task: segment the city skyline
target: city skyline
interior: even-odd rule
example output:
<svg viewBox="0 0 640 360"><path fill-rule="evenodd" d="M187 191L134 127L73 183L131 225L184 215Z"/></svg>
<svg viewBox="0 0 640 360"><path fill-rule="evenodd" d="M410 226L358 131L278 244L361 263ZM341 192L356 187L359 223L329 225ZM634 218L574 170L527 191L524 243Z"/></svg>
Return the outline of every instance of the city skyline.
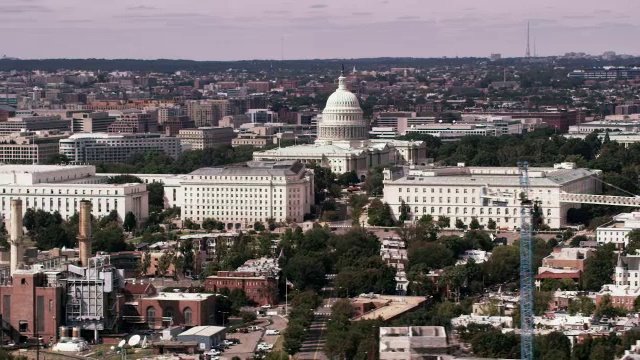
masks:
<svg viewBox="0 0 640 360"><path fill-rule="evenodd" d="M373 1L355 0L345 4L335 0L286 1L279 0L266 3L254 0L207 2L188 0L179 2L164 0L129 1L119 0L89 4L79 0L56 0L55 4L42 0L0 0L0 28L10 35L0 51L1 55L23 58L112 58L220 60L397 57L487 56L491 53L500 53L508 57L525 56L527 23L531 25L531 40L540 56L559 55L572 51L596 54L611 50L621 53L638 54L633 40L640 27L631 20L640 13L628 0L615 0L608 2L606 7L596 0L557 2L546 0L525 4L497 0L479 7L472 0L464 0L426 5L418 0Z"/></svg>

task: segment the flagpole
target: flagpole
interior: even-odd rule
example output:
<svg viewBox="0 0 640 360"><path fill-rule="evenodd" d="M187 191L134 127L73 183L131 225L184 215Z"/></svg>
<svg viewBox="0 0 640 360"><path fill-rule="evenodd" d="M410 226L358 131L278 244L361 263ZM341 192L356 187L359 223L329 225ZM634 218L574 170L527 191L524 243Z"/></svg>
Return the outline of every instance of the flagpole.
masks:
<svg viewBox="0 0 640 360"><path fill-rule="evenodd" d="M288 281L286 277L285 278L285 316L289 315L288 314Z"/></svg>

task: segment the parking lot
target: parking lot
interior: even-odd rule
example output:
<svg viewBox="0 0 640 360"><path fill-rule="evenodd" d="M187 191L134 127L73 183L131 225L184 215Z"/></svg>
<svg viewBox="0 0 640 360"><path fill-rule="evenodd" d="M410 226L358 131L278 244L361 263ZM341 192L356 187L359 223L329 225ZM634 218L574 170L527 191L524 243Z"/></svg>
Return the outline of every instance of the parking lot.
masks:
<svg viewBox="0 0 640 360"><path fill-rule="evenodd" d="M234 345L230 347L222 354L221 358L229 360L235 356L239 357L242 359L252 358L255 352L258 343L263 342L273 345L279 336L266 336L264 332L268 329L284 330L286 326L286 320L278 316L273 316L271 317L259 319L254 325L262 327L263 330L246 333L231 333L227 335L227 338L236 338L240 340L240 344Z"/></svg>

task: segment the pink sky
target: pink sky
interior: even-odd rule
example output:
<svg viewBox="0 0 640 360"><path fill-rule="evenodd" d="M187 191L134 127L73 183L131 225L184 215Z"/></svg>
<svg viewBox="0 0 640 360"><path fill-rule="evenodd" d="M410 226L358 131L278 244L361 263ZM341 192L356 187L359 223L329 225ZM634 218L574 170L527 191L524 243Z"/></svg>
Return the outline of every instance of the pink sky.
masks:
<svg viewBox="0 0 640 360"><path fill-rule="evenodd" d="M508 56L524 56L527 20L531 22L532 44L535 36L538 55L554 55L572 51L581 51L598 54L608 50L630 54L640 54L638 47L640 7L636 0L484 0L450 0L442 1L420 0L49 0L0 0L0 54L25 58L176 58L204 60L279 59L284 38L284 59L379 57L411 56L416 57L486 56L495 52Z"/></svg>

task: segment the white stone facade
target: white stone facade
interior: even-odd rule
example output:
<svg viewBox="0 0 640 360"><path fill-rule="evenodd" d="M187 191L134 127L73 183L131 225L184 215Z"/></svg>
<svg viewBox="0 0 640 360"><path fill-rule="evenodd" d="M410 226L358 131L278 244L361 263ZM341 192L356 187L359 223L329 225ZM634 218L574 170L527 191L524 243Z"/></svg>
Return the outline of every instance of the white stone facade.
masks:
<svg viewBox="0 0 640 360"><path fill-rule="evenodd" d="M597 228L596 231L596 236L598 244L614 243L619 249L628 244L628 233L635 229L640 229L640 212L634 212L632 213L622 213L615 216L612 221Z"/></svg>
<svg viewBox="0 0 640 360"><path fill-rule="evenodd" d="M254 153L254 160L276 161L289 160L297 160L307 163L314 163L330 168L334 173L339 174L355 171L360 177L365 176L370 169L379 165L392 164L420 164L426 161L426 144L421 141L406 141L382 139L368 139L368 123L363 117L363 113L356 96L347 89L345 76L340 76L339 81L339 87L329 98L318 125L318 136L314 145L300 145L263 151Z"/></svg>
<svg viewBox="0 0 640 360"><path fill-rule="evenodd" d="M446 216L450 218L452 228L458 218L468 226L473 218L477 219L481 225L487 226L490 218L495 221L499 229L515 229L520 227L520 186L517 168L479 167L458 167L440 168L427 167L418 169L410 169L405 173L393 173L387 169L384 173L384 201L390 205L396 220L400 214L402 201L410 208L410 220L416 220L425 215L431 215L435 218ZM559 197L560 192L588 194L594 194L600 192L601 183L594 178L600 176L601 172L597 170L573 169L531 168L529 172L531 186L529 198L533 200L540 200L539 204L545 224L552 228L559 228L566 224L567 211L580 205L560 202Z"/></svg>
<svg viewBox="0 0 640 360"><path fill-rule="evenodd" d="M91 166L24 165L1 165L0 170L0 211L5 222L11 218L10 199L22 199L24 212L28 209L39 209L49 212L58 211L65 220L79 212L81 200L89 200L92 204L92 214L96 217L107 216L111 210L117 210L121 222L128 211L133 212L138 221L148 218L148 193L144 184L124 184L118 185L106 183L107 178L95 176L95 167Z"/></svg>
<svg viewBox="0 0 640 360"><path fill-rule="evenodd" d="M280 162L251 162L246 166L231 166L223 168L203 168L185 175L156 174L152 175L134 174L147 183L162 182L164 186L166 207L181 206L181 220L189 219L194 222L201 223L206 219L215 219L225 223L228 228L251 228L256 221L266 223L270 218L278 222L302 222L305 214L311 213L311 207L314 203L314 185L313 172L307 169L299 162L284 161Z"/></svg>

